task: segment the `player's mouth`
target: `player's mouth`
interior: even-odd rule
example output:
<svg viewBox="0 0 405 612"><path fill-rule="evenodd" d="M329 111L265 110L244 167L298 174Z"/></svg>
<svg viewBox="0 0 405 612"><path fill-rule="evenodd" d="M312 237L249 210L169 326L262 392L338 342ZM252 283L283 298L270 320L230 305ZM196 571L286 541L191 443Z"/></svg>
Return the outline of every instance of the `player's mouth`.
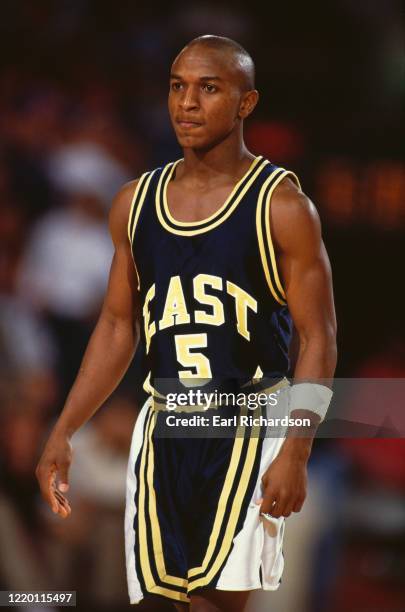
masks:
<svg viewBox="0 0 405 612"><path fill-rule="evenodd" d="M184 129L193 129L201 126L202 124L198 122L187 120L179 119L176 121L178 125Z"/></svg>

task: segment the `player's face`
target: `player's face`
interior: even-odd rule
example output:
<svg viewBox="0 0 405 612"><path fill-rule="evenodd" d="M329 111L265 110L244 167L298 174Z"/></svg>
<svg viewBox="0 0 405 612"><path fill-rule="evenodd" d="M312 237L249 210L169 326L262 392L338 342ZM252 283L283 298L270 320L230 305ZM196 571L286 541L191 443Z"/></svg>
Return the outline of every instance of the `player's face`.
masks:
<svg viewBox="0 0 405 612"><path fill-rule="evenodd" d="M171 72L169 98L169 111L172 123L180 146L196 149L207 149L222 141L233 131L240 120L239 112L243 96L238 75L233 65L230 57L212 49L196 46L181 53L173 64Z"/></svg>

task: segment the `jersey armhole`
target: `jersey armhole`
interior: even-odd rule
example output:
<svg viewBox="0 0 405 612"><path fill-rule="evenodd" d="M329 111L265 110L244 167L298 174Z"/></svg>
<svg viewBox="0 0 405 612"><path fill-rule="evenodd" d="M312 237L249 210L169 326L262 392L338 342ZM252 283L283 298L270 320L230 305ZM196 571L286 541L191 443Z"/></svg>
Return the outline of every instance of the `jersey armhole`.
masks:
<svg viewBox="0 0 405 612"><path fill-rule="evenodd" d="M299 188L301 188L300 182L297 176L294 172L281 168L277 168L268 178L264 183L262 187L259 195L256 216L256 225L259 248L263 269L268 286L273 297L281 305L286 305L286 295L279 276L274 247L271 234L270 213L271 199L275 189L278 185L286 176L290 176L296 183Z"/></svg>
<svg viewBox="0 0 405 612"><path fill-rule="evenodd" d="M135 188L133 196L128 219L127 230L130 247L138 283L138 290L140 290L140 278L138 269L135 261L133 245L136 228L138 224L140 213L145 200L151 178L152 178L153 172L147 172L141 176Z"/></svg>

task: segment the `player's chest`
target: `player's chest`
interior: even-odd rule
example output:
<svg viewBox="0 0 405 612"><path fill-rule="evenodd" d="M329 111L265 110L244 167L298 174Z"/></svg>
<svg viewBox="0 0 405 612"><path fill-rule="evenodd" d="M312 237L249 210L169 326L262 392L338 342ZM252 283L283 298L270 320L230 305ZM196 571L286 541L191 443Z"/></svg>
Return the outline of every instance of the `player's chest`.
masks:
<svg viewBox="0 0 405 612"><path fill-rule="evenodd" d="M184 188L180 185L169 183L167 187L167 203L171 216L178 221L190 223L202 221L216 214L223 206L229 195L232 190L232 184L205 189L203 188L196 189Z"/></svg>

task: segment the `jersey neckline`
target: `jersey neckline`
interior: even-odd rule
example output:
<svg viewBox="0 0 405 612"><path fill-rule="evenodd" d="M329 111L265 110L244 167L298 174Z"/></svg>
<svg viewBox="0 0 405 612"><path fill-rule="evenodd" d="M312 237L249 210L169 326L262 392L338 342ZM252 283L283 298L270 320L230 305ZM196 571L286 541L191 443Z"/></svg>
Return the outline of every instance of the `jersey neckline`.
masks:
<svg viewBox="0 0 405 612"><path fill-rule="evenodd" d="M168 204L167 197L167 187L170 180L176 167L184 158L169 163L163 168L156 191L156 209L159 221L164 228L173 233L179 235L191 236L200 234L216 227L226 220L235 209L260 172L269 162L260 155L254 158L246 172L236 184L227 198L220 208L214 213L203 220L192 222L178 221L171 215Z"/></svg>

